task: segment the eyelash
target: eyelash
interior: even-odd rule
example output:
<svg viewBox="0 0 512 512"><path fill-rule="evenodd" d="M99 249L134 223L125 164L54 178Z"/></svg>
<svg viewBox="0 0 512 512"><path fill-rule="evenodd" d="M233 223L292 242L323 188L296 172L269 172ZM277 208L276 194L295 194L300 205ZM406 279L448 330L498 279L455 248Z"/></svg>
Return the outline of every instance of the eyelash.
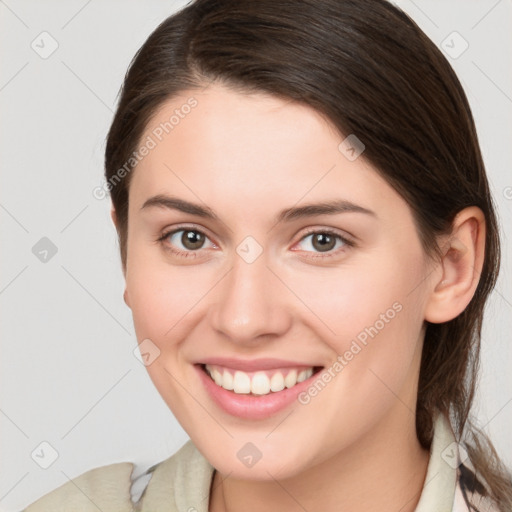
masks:
<svg viewBox="0 0 512 512"><path fill-rule="evenodd" d="M356 246L355 242L341 235L337 232L330 229L317 229L311 228L305 232L298 242L302 241L311 234L324 234L332 236L342 241L344 246L334 251L323 254L321 253L312 253L315 255L308 257L315 258L331 258L337 256L339 253ZM169 251L177 256L186 258L197 257L200 250L192 251L193 250L185 251L177 250L173 248L165 242L168 237L181 231L190 231L202 234L207 238L209 237L202 231L193 227L187 226L182 226L165 232L155 241L161 244L165 250Z"/></svg>

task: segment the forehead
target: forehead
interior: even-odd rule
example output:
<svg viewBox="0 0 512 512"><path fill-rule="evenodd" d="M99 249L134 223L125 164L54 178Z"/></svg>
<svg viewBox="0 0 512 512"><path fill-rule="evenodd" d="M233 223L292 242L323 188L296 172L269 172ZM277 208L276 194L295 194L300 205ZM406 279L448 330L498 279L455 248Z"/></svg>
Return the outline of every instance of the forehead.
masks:
<svg viewBox="0 0 512 512"><path fill-rule="evenodd" d="M336 152L338 140L341 136L336 133L335 127L319 113L308 106L262 93L244 94L232 91L221 86L212 86L204 90L198 90L185 92L163 104L148 124L145 135L152 135L160 148L169 150L178 149L180 154L185 155L189 163L206 158L222 163L223 168L236 166L238 169L250 166L252 159L257 157L258 162L264 161L271 162L286 156L290 159L294 154L298 156L299 150L313 152L320 150L328 150L331 154ZM155 151L152 156L162 155L167 151ZM209 155L204 155L207 148ZM234 162L237 158L243 161Z"/></svg>
<svg viewBox="0 0 512 512"><path fill-rule="evenodd" d="M222 200L225 205L238 203L254 209L258 204L266 207L275 203L295 204L303 198L310 200L320 198L342 196L346 199L370 203L387 199L386 194L396 200L396 194L362 157L350 161L339 146L345 138L327 119L314 109L298 103L264 94L241 94L219 86L212 86L206 89L186 91L163 104L147 125L142 140L152 147L136 166L130 188L130 202L139 207L150 194L170 193L205 202Z"/></svg>

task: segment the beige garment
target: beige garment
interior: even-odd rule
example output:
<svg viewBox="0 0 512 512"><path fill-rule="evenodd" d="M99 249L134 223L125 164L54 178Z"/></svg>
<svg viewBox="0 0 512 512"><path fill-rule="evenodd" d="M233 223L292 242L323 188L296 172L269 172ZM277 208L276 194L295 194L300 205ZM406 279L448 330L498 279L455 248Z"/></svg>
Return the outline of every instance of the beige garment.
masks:
<svg viewBox="0 0 512 512"><path fill-rule="evenodd" d="M47 494L26 508L24 512L99 512L156 512L208 512L210 487L213 477L214 469L198 450L190 439L180 450L170 457L155 465L146 472L146 477L150 478L138 502L134 504L130 498L131 477L134 467L132 463L119 463L96 468L85 473ZM460 456L453 432L446 418L439 414L435 424L435 430L424 487L415 512L469 512L458 483ZM493 509L484 508L481 512Z"/></svg>
<svg viewBox="0 0 512 512"><path fill-rule="evenodd" d="M131 474L134 467L132 463L124 462L95 468L86 472L57 488L40 498L23 510L28 512L130 512L134 509L129 490L131 483Z"/></svg>

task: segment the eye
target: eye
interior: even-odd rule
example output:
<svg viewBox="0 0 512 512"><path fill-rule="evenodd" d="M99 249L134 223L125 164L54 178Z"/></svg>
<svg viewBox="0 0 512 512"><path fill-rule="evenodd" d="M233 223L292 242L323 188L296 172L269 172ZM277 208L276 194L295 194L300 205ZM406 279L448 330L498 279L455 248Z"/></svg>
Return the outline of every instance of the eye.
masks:
<svg viewBox="0 0 512 512"><path fill-rule="evenodd" d="M200 255L201 249L212 248L218 248L208 237L203 231L193 228L182 227L164 232L157 240L165 249L178 256L185 257L196 257ZM331 230L322 229L309 231L296 245L300 248L295 250L316 253L313 257L325 258L335 256L349 248L355 246L355 243L338 233Z"/></svg>
<svg viewBox="0 0 512 512"><path fill-rule="evenodd" d="M355 245L354 243L343 236L331 230L315 230L317 231L312 231L302 238L298 245L302 244L302 248L298 249L309 252L328 253L324 257L329 257L337 254L337 253Z"/></svg>
<svg viewBox="0 0 512 512"><path fill-rule="evenodd" d="M165 248L175 254L187 257L191 256L195 257L197 252L201 249L207 248L204 245L209 243L209 247L216 247L203 232L197 229L189 228L182 228L165 232L158 240Z"/></svg>

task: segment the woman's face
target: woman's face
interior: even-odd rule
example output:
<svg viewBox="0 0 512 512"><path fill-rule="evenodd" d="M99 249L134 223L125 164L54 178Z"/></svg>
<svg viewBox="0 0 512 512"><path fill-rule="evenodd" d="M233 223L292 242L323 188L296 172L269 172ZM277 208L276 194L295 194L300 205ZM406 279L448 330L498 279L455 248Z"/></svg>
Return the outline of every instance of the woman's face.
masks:
<svg viewBox="0 0 512 512"><path fill-rule="evenodd" d="M429 292L429 268L408 205L358 153L364 148L352 136L347 141L313 109L266 95L243 95L216 85L182 94L165 104L150 122L141 142L148 148L133 173L130 188L125 299L132 310L137 338L147 360L147 370L157 389L198 448L220 472L239 478L264 479L292 476L333 456L366 444L394 425L413 422L423 330L424 309ZM206 363L217 383L205 372Z"/></svg>

